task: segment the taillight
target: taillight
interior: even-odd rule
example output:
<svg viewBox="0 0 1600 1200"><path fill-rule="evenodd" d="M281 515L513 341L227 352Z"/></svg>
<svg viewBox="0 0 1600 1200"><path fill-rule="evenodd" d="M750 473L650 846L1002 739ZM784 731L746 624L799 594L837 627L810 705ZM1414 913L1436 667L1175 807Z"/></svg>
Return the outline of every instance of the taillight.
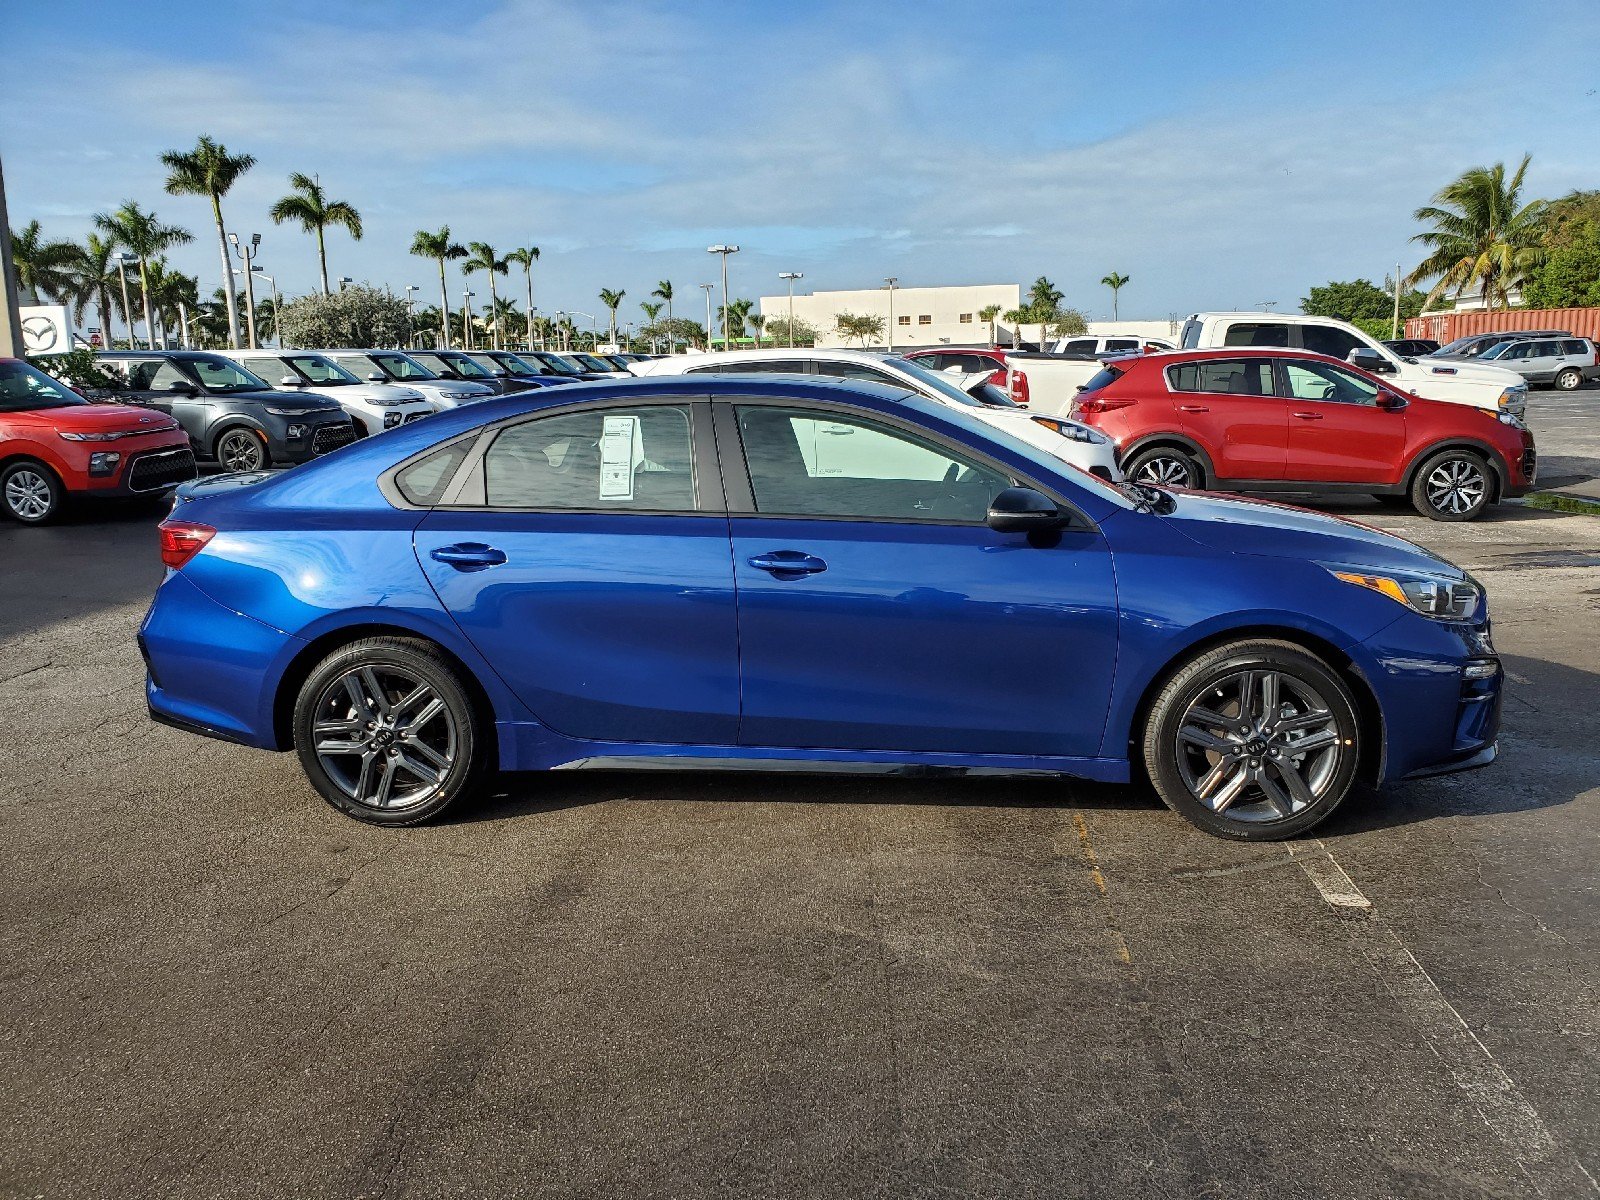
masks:
<svg viewBox="0 0 1600 1200"><path fill-rule="evenodd" d="M1008 368L1004 373L1007 377L1009 394L1013 402L1026 408L1029 402L1030 392L1028 381L1026 374L1020 370Z"/></svg>
<svg viewBox="0 0 1600 1200"><path fill-rule="evenodd" d="M161 554L162 561L168 568L179 569L188 563L215 535L216 529L204 524L169 520L159 525Z"/></svg>
<svg viewBox="0 0 1600 1200"><path fill-rule="evenodd" d="M1097 394L1079 395L1076 406L1079 411L1089 414L1099 414L1131 406L1136 401L1132 398L1105 397Z"/></svg>

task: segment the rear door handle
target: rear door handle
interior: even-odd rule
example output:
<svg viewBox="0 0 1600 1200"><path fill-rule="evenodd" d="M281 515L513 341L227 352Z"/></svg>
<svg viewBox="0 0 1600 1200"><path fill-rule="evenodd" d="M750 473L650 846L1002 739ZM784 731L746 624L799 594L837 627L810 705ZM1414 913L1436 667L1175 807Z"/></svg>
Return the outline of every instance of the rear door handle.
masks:
<svg viewBox="0 0 1600 1200"><path fill-rule="evenodd" d="M461 571L477 571L503 564L508 560L506 554L497 548L476 542L466 542L435 548L429 555L438 562L450 565Z"/></svg>
<svg viewBox="0 0 1600 1200"><path fill-rule="evenodd" d="M1179 411L1194 413L1200 413L1209 412L1208 406L1194 405L1179 405Z"/></svg>
<svg viewBox="0 0 1600 1200"><path fill-rule="evenodd" d="M808 575L823 572L828 568L825 560L796 550L778 550L751 557L748 561L750 566L770 573L779 579L796 579Z"/></svg>
<svg viewBox="0 0 1600 1200"><path fill-rule="evenodd" d="M1321 414L1310 412L1296 412L1292 414L1295 418L1305 420L1319 420L1323 419Z"/></svg>

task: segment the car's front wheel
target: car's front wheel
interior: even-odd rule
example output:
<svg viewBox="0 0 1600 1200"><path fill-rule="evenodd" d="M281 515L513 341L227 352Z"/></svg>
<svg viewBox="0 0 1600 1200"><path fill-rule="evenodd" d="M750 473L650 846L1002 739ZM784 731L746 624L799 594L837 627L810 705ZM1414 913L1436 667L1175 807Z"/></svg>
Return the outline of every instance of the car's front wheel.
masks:
<svg viewBox="0 0 1600 1200"><path fill-rule="evenodd" d="M218 438L215 449L215 457L224 470L231 472L248 472L260 470L268 465L269 459L267 449L259 436L248 428L235 428L226 431Z"/></svg>
<svg viewBox="0 0 1600 1200"><path fill-rule="evenodd" d="M1355 782L1363 737L1354 697L1345 681L1321 659L1289 642L1250 639L1208 650L1177 670L1154 700L1144 731L1143 762L1156 791L1167 805L1204 831L1236 840L1278 840L1298 836L1327 818L1345 798Z"/></svg>
<svg viewBox="0 0 1600 1200"><path fill-rule="evenodd" d="M1569 391L1578 389L1582 383L1582 376L1580 371L1574 368L1568 368L1558 372L1554 379L1554 385L1557 389Z"/></svg>
<svg viewBox="0 0 1600 1200"><path fill-rule="evenodd" d="M429 642L404 638L381 637L361 640L334 651L313 670L300 689L293 719L295 748L309 780L324 798L347 815L377 825L412 825L434 817L472 790L485 771L486 728L454 666Z"/></svg>
<svg viewBox="0 0 1600 1200"><path fill-rule="evenodd" d="M1168 487L1197 488L1203 485L1204 477L1203 470L1193 457L1178 449L1167 447L1159 447L1137 453L1125 468L1125 477L1132 482Z"/></svg>
<svg viewBox="0 0 1600 1200"><path fill-rule="evenodd" d="M1413 480L1410 493L1413 506L1422 514L1436 521L1457 522L1476 519L1489 505L1492 494L1490 469L1482 457L1469 451L1449 451L1434 458L1423 465Z"/></svg>
<svg viewBox="0 0 1600 1200"><path fill-rule="evenodd" d="M65 491L56 475L47 467L30 459L11 463L0 469L0 500L9 516L25 524L35 525L47 522L59 513L65 497Z"/></svg>

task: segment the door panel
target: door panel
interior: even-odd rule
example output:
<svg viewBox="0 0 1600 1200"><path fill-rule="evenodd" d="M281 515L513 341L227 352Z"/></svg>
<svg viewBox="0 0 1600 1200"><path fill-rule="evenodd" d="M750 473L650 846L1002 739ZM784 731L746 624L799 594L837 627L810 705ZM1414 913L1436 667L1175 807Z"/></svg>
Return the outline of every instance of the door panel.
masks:
<svg viewBox="0 0 1600 1200"><path fill-rule="evenodd" d="M1393 484L1399 482L1406 445L1406 421L1403 410L1378 409L1375 403L1379 390L1364 378L1331 365L1308 361L1279 363L1280 387L1288 395L1288 462L1286 479L1325 482Z"/></svg>
<svg viewBox="0 0 1600 1200"><path fill-rule="evenodd" d="M1277 480L1283 478L1288 430L1284 400L1276 396L1270 359L1200 359L1168 369L1178 426L1210 453L1217 476L1227 479Z"/></svg>

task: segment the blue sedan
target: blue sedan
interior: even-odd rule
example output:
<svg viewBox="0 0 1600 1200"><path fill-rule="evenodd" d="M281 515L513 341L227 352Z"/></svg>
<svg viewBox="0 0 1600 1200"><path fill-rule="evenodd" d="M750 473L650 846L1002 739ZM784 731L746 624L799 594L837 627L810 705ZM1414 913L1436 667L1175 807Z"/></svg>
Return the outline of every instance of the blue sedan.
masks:
<svg viewBox="0 0 1600 1200"><path fill-rule="evenodd" d="M1359 780L1374 784L1486 764L1494 759L1502 680L1481 588L1459 568L1399 538L1345 520L1245 499L1104 482L961 412L879 384L782 376L697 376L587 385L492 398L357 444L284 474L219 477L189 486L161 533L167 572L141 630L151 716L196 733L298 756L315 790L350 817L399 826L434 817L481 786L490 772L671 762L693 767L1029 772L1119 782L1143 775L1170 807L1204 830L1237 840L1295 837L1329 816Z"/></svg>

